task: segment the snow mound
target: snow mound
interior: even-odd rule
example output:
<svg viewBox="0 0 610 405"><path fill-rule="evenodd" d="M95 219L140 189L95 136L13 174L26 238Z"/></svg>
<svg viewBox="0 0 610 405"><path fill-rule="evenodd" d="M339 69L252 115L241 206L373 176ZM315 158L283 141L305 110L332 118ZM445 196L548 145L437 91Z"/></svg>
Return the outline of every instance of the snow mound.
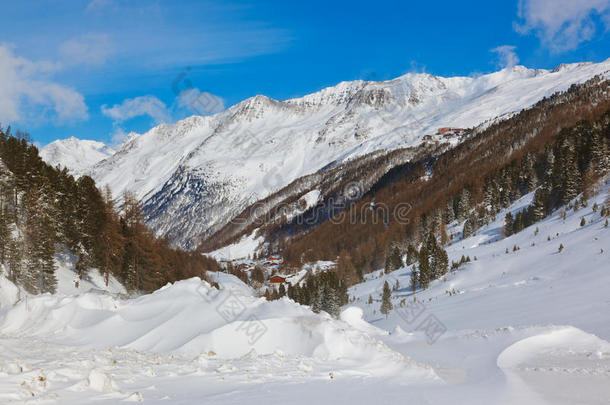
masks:
<svg viewBox="0 0 610 405"><path fill-rule="evenodd" d="M557 367L567 368L571 364L578 364L582 367L583 363L603 362L610 366L610 343L594 335L571 326L554 328L553 330L520 340L508 347L498 356L497 365L503 369L544 367L548 368Z"/></svg>
<svg viewBox="0 0 610 405"><path fill-rule="evenodd" d="M364 312L362 308L354 306L350 306L340 313L340 319L354 328L367 333L372 336L379 335L388 335L388 332L382 329L376 327L372 325L364 320Z"/></svg>
<svg viewBox="0 0 610 405"><path fill-rule="evenodd" d="M271 355L310 358L323 362L338 362L350 370L358 369L369 375L383 375L409 372L435 380L434 372L406 359L367 333L376 329L362 320L362 313L355 309L345 310L341 320L334 319L325 313L315 314L308 308L285 298L270 302L257 297L230 277L218 277L220 289L213 288L207 282L194 278L170 284L151 294L128 300L123 300L107 295L88 293L77 296L42 295L17 303L13 308L0 312L0 333L13 337L28 336L40 337L50 342L89 348L117 347L142 351L197 356L210 353L218 358L233 359ZM101 390L109 384L99 376L94 376L92 384Z"/></svg>

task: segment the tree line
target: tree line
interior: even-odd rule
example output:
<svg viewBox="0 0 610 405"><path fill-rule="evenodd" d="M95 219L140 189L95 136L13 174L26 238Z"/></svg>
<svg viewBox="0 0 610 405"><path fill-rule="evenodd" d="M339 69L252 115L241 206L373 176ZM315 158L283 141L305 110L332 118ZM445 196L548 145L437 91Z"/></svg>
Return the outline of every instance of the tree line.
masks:
<svg viewBox="0 0 610 405"><path fill-rule="evenodd" d="M167 283L193 276L203 277L207 269L215 270L220 267L214 260L196 253L182 251L171 247L166 239L156 237L144 223L144 216L134 195L129 192L125 193L119 215L116 209L112 195L108 187L101 191L91 177L85 175L75 178L64 168L50 166L41 159L37 148L30 142L27 134L17 131L14 135L9 127L0 131L0 259L8 271L10 279L32 293L54 292L57 287L55 254L63 250L69 251L75 258L76 271L82 280L90 269L97 268L105 277L107 284L111 274L121 281L129 290L152 291Z"/></svg>

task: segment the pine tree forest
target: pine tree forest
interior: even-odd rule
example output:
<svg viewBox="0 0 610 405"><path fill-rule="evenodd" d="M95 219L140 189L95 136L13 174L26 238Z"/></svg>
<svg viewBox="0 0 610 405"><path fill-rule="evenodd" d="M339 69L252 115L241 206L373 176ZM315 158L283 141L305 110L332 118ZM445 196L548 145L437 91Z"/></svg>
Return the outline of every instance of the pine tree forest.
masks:
<svg viewBox="0 0 610 405"><path fill-rule="evenodd" d="M152 291L169 282L195 276L203 277L206 270L216 270L220 266L213 260L197 253L187 252L171 248L167 240L156 237L144 224L144 216L135 197L127 192L123 197L121 206L116 209L112 194L107 187L101 191L91 177L85 175L75 179L65 168L54 168L42 161L35 146L30 143L28 135L21 132L11 133L10 127L0 131L0 258L8 270L10 279L31 293L55 292L57 283L55 253L69 251L75 258L75 266L79 277L83 279L92 268L98 269L105 277L107 283L111 274L131 290Z"/></svg>

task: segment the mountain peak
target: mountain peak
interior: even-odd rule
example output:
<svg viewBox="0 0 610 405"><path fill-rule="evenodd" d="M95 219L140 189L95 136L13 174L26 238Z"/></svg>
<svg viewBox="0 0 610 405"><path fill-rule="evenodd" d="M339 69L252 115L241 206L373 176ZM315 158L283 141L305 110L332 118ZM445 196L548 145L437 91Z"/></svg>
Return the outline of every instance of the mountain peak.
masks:
<svg viewBox="0 0 610 405"><path fill-rule="evenodd" d="M53 141L41 149L40 154L43 159L48 163L55 166L58 165L67 167L77 175L83 174L86 170L102 160L106 159L115 153L114 149L99 141L89 140L83 140L73 137Z"/></svg>

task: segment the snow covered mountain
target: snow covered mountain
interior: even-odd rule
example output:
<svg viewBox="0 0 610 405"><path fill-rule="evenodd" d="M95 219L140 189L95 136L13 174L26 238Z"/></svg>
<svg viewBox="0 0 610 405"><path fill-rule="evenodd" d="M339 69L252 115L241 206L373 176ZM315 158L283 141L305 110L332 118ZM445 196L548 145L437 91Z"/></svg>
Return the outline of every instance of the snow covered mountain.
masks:
<svg viewBox="0 0 610 405"><path fill-rule="evenodd" d="M67 167L76 174L81 174L100 161L114 154L115 150L101 142L89 140L83 140L73 137L66 139L53 141L44 147L40 152L41 157L48 163L54 166L59 165Z"/></svg>
<svg viewBox="0 0 610 405"><path fill-rule="evenodd" d="M56 156L54 162L89 173L100 185L109 184L117 196L127 189L134 191L143 204L148 223L158 235L167 235L174 244L193 249L208 235L219 229L246 206L271 194L298 178L338 163L376 151L420 145L425 135L435 135L440 127L469 128L506 117L554 93L599 74L609 75L610 59L604 62L562 65L553 70L536 70L519 66L476 77L439 77L426 74L407 74L391 81L377 82L356 81L346 82L297 99L278 101L260 95L246 100L216 115L204 117L194 116L171 125L162 124L141 135L135 135L120 145L113 155L86 168L75 164L77 151L53 154L43 150L43 157Z"/></svg>

